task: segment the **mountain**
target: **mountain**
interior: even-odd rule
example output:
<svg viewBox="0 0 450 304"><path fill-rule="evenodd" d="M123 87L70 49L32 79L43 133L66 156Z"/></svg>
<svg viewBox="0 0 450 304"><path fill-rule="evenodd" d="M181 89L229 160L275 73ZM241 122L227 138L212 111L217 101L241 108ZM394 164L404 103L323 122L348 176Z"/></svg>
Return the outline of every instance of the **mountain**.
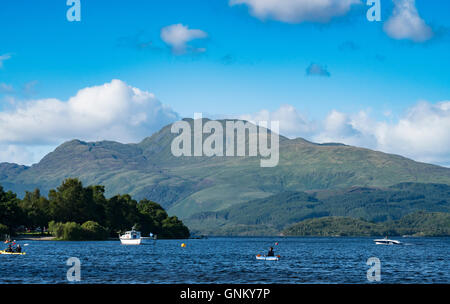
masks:
<svg viewBox="0 0 450 304"><path fill-rule="evenodd" d="M450 185L450 169L434 165L416 162L400 156L339 144L316 144L300 138L290 139L280 136L280 159L277 167L261 168L259 157L174 157L171 152L171 142L177 135L171 133L171 125L167 125L158 132L136 144L124 144L110 141L90 142L75 140L64 143L47 155L37 164L28 167L5 163L0 164L0 183L5 188L19 193L39 187L43 193L59 185L65 177L79 177L85 185L94 184L106 185L107 197L119 193L128 193L139 199L144 197L160 203L170 213L185 219L202 212L216 212L238 204L253 200L266 198L280 193L312 191L319 192L323 195L351 187L373 187L384 188L396 184L410 182ZM192 127L193 119L185 119ZM224 125L226 121L221 119L220 123ZM318 193L316 199L321 200Z"/></svg>

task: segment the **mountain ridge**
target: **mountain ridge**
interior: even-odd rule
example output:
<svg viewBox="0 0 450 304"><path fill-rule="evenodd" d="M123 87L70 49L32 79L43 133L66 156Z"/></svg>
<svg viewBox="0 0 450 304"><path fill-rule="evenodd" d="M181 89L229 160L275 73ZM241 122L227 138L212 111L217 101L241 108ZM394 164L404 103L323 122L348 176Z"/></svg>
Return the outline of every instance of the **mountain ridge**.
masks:
<svg viewBox="0 0 450 304"><path fill-rule="evenodd" d="M280 160L278 166L271 168L260 168L259 157L174 157L170 152L171 141L178 135L170 133L171 123L157 132L137 143L126 144L110 141L87 142L79 140L67 141L48 154L38 163L28 167L15 164L0 163L0 184L23 195L25 190L30 191L37 187L44 193L60 184L62 178L77 177L85 184L103 184L109 189L106 195L110 196L120 193L129 193L138 198L144 197L161 203L169 212L182 218L187 218L196 213L206 211L219 211L235 204L266 197L285 191L308 191L343 188L353 186L385 187L404 182L433 183L450 184L450 168L417 162L401 156L337 143L319 144L310 142L302 138L290 139L280 136ZM192 127L193 119L185 119ZM222 125L228 120L219 120Z"/></svg>

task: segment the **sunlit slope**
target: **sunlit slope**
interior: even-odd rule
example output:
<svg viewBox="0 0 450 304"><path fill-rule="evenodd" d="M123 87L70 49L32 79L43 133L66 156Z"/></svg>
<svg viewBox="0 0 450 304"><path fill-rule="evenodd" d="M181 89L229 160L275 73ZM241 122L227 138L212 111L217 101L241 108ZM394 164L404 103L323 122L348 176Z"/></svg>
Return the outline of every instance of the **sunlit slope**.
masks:
<svg viewBox="0 0 450 304"><path fill-rule="evenodd" d="M417 182L450 184L450 169L428 164L419 163L403 157L350 146L336 144L318 145L299 138L291 140L280 136L280 158L278 166L271 168L261 168L259 157L173 157L170 146L175 134L171 134L169 125L137 144L124 144L108 141L95 142L89 143L77 140L66 142L43 158L39 163L30 167L19 166L12 164L0 164L0 182L5 188L19 191L39 187L45 192L60 184L61 180L67 177L79 177L86 184L105 184L109 196L119 193L129 193L139 198L144 197L160 202L171 214L175 214L183 218L202 211L217 211L248 200L266 197L276 193L287 191L301 191L319 189L335 189L353 186L387 186L404 182ZM191 125L193 120L187 120Z"/></svg>

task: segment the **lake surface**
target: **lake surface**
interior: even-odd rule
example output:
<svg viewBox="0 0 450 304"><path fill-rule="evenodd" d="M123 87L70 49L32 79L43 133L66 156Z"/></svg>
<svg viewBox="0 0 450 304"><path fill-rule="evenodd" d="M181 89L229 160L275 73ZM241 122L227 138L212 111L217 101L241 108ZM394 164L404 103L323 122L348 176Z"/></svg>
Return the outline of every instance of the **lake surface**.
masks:
<svg viewBox="0 0 450 304"><path fill-rule="evenodd" d="M70 267L66 265L67 258L76 257L81 261L81 283L274 283L298 284L305 283L353 283L362 284L369 283L366 274L370 267L366 263L369 257L377 257L381 263L381 283L450 283L450 238L393 238L400 240L405 245L397 246L374 245L373 238L308 238L284 238L268 237L254 238L225 237L194 240L158 240L152 244L137 246L124 246L118 241L88 242L38 241L22 241L21 244L30 244L23 247L27 254L23 256L0 255L0 283L67 283L66 274ZM255 254L265 254L270 245L274 247L275 255L281 255L280 261L256 261ZM181 247L181 243L186 243L186 248Z"/></svg>

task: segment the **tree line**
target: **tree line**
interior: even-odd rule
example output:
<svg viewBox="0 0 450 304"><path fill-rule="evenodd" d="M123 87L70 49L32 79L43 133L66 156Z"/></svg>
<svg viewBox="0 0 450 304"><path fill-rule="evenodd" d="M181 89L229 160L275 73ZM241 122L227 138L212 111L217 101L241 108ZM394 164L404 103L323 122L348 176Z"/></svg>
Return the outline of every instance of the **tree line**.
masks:
<svg viewBox="0 0 450 304"><path fill-rule="evenodd" d="M400 236L404 235L413 236L450 236L450 214L442 212L430 212L418 211L407 215L398 220L378 223L367 221L363 219L358 219L347 217L339 217L335 216L307 219L293 225L284 230L283 234L289 236L387 236Z"/></svg>
<svg viewBox="0 0 450 304"><path fill-rule="evenodd" d="M168 216L167 212L157 203L146 199L136 201L129 194L117 195L110 198L105 197L105 187L101 185L93 185L84 187L81 181L75 178L69 178L64 180L60 186L49 191L48 197L42 196L39 189L26 193L22 200L12 191L5 192L0 184L0 234L8 234L12 235L17 232L20 227L25 227L31 229L50 227L51 233L61 235L63 239L67 239L64 235L64 227L67 226L66 231L75 230L76 239L90 239L95 235L97 239L107 237L117 237L117 234L131 229L133 226L144 235L155 234L160 238L189 238L189 229L175 216ZM82 229L80 233L76 233L77 229ZM91 230L93 234L86 233Z"/></svg>

